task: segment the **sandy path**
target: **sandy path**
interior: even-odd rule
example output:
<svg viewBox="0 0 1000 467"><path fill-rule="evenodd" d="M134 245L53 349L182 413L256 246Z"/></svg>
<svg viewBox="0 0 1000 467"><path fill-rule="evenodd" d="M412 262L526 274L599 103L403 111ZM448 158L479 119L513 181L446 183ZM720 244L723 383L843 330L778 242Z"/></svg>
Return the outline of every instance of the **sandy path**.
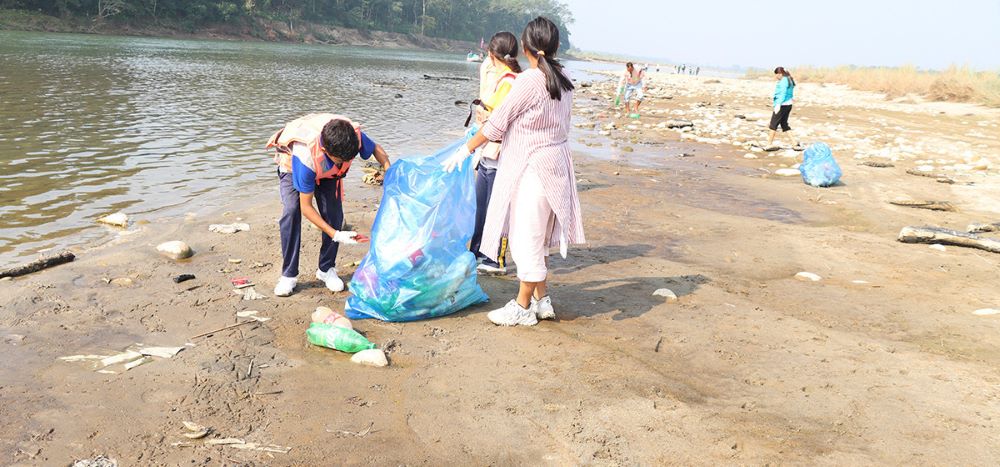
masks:
<svg viewBox="0 0 1000 467"><path fill-rule="evenodd" d="M303 335L312 309L320 304L342 309L345 294L330 294L307 275L318 244L311 229L303 254L303 289L291 298L244 302L231 294L227 278L247 274L267 296L277 271L277 204L265 190L257 206L229 206L211 215L151 223L119 243L84 253L76 263L0 284L0 418L0 457L2 463L60 465L104 453L128 465L222 464L642 464L991 464L1000 454L996 420L1000 415L998 316L974 316L976 308L1000 308L1000 256L950 246L945 252L894 241L900 226L929 223L954 227L999 219L996 170L951 169L954 186L904 173L929 158L936 171L966 163L963 154L898 156L896 137L867 119L884 118L926 149L947 140L996 161L995 112L944 105L887 103L867 94L824 88L804 93L792 124L817 139L853 132L865 145L831 139L845 173L845 185L823 190L765 172L795 163L780 154L744 160L747 149L706 139L746 139L758 123L723 115L754 113L754 94L771 84L658 75L651 105L634 130L607 115L600 85L579 94L579 124L602 127L615 120L617 130L579 130L577 167L589 244L553 264L557 320L528 329L497 329L485 319L486 304L443 319L404 324L358 321L356 326L388 351L392 364L387 370L358 367L343 354L310 347ZM174 357L115 374L98 374L86 363L61 363L59 355L116 353L137 342L155 345L195 344ZM211 426L217 436L292 448L286 455L206 446L180 447L183 419ZM351 185L348 221L368 226L378 199L371 188ZM932 212L892 206L885 199L900 194L953 201L958 212ZM155 255L156 243L180 237L198 250L190 262L175 263ZM250 309L273 320L194 340L190 336L235 322L235 312ZM480 282L497 304L517 288L514 279L487 277ZM239 218L253 225L252 231L226 236L207 233L207 224ZM674 117L697 121L695 130L683 136L656 126ZM882 169L856 165L885 151L898 166ZM343 248L341 265L360 259L361 248ZM674 303L651 294L665 286L680 296ZM177 286L169 277L191 271L199 278ZM793 279L800 270L823 276L818 283ZM132 285L106 284L104 278L129 277ZM963 136L976 127L988 137Z"/></svg>

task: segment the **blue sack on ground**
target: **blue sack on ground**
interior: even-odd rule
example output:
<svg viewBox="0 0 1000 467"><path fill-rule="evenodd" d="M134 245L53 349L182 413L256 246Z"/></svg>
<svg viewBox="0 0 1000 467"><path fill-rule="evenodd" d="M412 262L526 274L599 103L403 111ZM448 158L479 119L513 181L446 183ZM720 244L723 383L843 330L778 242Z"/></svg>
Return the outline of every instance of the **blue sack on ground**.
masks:
<svg viewBox="0 0 1000 467"><path fill-rule="evenodd" d="M467 246L473 233L476 207L473 169L470 157L452 173L444 173L440 163L454 152L463 139L431 155L396 160L384 176L383 197L372 228L370 250L360 263L349 285L351 295L346 302L345 313L351 319L374 318L386 321L411 321L450 314L469 306L487 301L488 297L477 283L476 259Z"/></svg>
<svg viewBox="0 0 1000 467"><path fill-rule="evenodd" d="M805 150L802 162L799 169L804 182L809 185L817 187L828 187L838 183L842 175L842 171L833 157L829 146L824 143L814 143Z"/></svg>

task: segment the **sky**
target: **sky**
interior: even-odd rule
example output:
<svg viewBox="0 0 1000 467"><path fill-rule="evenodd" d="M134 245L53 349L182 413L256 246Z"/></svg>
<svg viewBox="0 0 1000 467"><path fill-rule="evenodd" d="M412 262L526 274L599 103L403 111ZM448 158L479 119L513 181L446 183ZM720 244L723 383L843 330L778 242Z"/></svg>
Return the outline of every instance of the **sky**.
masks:
<svg viewBox="0 0 1000 467"><path fill-rule="evenodd" d="M763 67L811 65L822 66L848 65L881 66L915 65L921 68L940 69L953 65L966 65L983 70L1000 70L1000 0L873 0L777 1L765 2L746 0L565 0L576 20L569 28L572 47L583 50L667 59L672 63L686 63L722 67Z"/></svg>

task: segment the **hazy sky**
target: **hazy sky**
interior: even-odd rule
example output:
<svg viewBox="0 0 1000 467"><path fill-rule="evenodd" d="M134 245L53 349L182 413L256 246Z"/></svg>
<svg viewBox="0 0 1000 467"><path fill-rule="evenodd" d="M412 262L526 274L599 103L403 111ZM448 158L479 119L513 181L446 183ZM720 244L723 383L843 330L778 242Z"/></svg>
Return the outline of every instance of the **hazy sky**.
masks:
<svg viewBox="0 0 1000 467"><path fill-rule="evenodd" d="M981 69L1000 70L1000 0L872 0L776 1L766 2L742 0L565 0L577 20L569 27L574 47L586 50L665 58L675 62L722 66L835 65L914 65L927 68L942 68L951 64L968 65Z"/></svg>

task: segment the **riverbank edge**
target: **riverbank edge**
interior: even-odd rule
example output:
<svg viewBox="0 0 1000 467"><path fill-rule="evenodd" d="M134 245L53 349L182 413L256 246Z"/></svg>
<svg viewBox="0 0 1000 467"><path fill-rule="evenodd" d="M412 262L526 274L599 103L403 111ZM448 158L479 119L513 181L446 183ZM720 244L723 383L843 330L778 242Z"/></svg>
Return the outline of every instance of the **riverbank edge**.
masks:
<svg viewBox="0 0 1000 467"><path fill-rule="evenodd" d="M299 43L331 45L366 46L394 49L408 49L465 52L478 48L478 44L465 41L383 31L369 31L302 21L293 23L257 17L234 23L216 23L203 26L194 31L187 25L177 22L155 20L151 23L135 23L110 20L95 22L88 18L61 18L24 10L0 9L0 30L13 31L90 34L185 39L201 39Z"/></svg>

